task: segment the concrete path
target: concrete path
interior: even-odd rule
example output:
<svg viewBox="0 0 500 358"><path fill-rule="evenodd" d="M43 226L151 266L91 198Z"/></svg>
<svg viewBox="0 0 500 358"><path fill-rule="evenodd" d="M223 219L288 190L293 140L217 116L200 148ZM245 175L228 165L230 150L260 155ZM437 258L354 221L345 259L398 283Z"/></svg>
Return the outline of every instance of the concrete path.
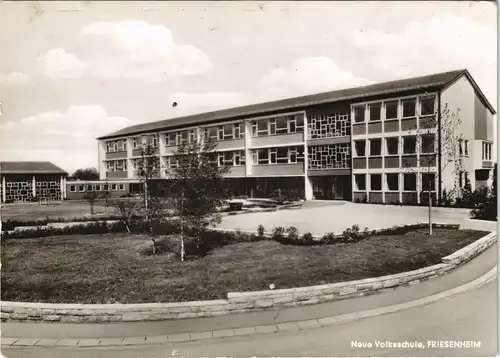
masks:
<svg viewBox="0 0 500 358"><path fill-rule="evenodd" d="M272 231L273 227L278 226L288 227L293 226L297 227L301 233L310 232L315 235L322 235L328 232L339 234L344 230L356 224L362 229L366 226L370 229L389 227L396 225L410 224L428 222L428 208L422 207L397 206L350 203L343 202L342 205L316 205L305 206L299 210L284 210L273 212L243 214L223 217L219 227L227 229L236 229L255 232L261 223L267 231ZM433 222L460 224L462 229L473 228L481 228L496 231L497 223L469 219L469 209L443 208L433 208Z"/></svg>
<svg viewBox="0 0 500 358"><path fill-rule="evenodd" d="M71 346L58 348L38 347L20 349L13 347L2 347L2 353L11 358L44 357L58 358L70 356L76 358L120 357L121 358L221 356L433 356L458 356L467 357L480 356L494 356L496 352L497 329L496 325L497 311L496 294L497 286L495 280L480 287L456 296L394 313L351 322L306 329L291 328L279 333L254 336L245 335L187 342L176 341L154 342L164 344L148 344L125 347L94 347L77 349ZM445 348L450 344L463 344L462 348ZM398 344L414 345L409 347L393 347Z"/></svg>
<svg viewBox="0 0 500 358"><path fill-rule="evenodd" d="M20 323L3 323L1 328L3 340L1 345L73 346L90 345L131 345L167 342L173 340L184 342L213 337L268 333L311 326L320 326L328 322L337 322L342 316L357 319L373 315L391 313L395 308L402 309L432 302L431 296L440 299L447 295L456 293L453 289L465 285L469 289L476 287L471 282L491 271L497 263L497 244L471 261L446 275L412 286L399 288L395 290L370 296L303 307L297 307L279 310L239 314L206 318L153 322L98 324ZM412 301L418 303L408 304Z"/></svg>

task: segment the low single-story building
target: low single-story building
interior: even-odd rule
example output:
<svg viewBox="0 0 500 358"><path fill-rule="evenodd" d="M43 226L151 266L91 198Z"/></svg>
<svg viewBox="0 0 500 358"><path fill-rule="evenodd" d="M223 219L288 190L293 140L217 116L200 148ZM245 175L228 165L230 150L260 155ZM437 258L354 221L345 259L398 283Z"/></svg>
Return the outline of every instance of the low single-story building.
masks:
<svg viewBox="0 0 500 358"><path fill-rule="evenodd" d="M95 191L104 194L105 192L109 192L109 198L118 198L142 193L143 184L138 181L128 181L112 180L108 181L98 180L75 180L71 181L66 181L66 187L67 199L72 200L82 200L88 191Z"/></svg>
<svg viewBox="0 0 500 358"><path fill-rule="evenodd" d="M63 200L66 196L66 180L68 173L51 162L33 161L20 162L8 161L0 161L0 177L1 181L0 190L1 203L25 202L41 200Z"/></svg>

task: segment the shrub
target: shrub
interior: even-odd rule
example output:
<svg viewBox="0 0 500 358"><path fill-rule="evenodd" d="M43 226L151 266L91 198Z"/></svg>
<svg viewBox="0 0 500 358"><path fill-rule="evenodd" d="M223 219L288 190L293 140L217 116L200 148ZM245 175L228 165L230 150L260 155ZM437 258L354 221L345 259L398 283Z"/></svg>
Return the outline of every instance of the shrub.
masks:
<svg viewBox="0 0 500 358"><path fill-rule="evenodd" d="M325 245L334 244L336 241L336 237L334 233L325 233L322 238L319 240L320 244Z"/></svg>
<svg viewBox="0 0 500 358"><path fill-rule="evenodd" d="M285 228L280 226L273 228L272 237L273 239L278 241L282 241L284 238Z"/></svg>
<svg viewBox="0 0 500 358"><path fill-rule="evenodd" d="M287 238L290 240L294 240L295 241L299 239L299 232L297 228L293 226L291 226L286 229Z"/></svg>
<svg viewBox="0 0 500 358"><path fill-rule="evenodd" d="M304 245L313 245L314 243L314 238L312 234L313 233L307 232L302 235L302 241Z"/></svg>
<svg viewBox="0 0 500 358"><path fill-rule="evenodd" d="M257 229L257 233L258 237L263 237L265 232L265 227L264 229L263 225L259 225Z"/></svg>
<svg viewBox="0 0 500 358"><path fill-rule="evenodd" d="M360 232L360 230L359 225L353 225L352 227L344 230L342 234L342 241L344 242L351 243L359 241L369 236L370 232L369 234L368 228L365 228L364 231Z"/></svg>

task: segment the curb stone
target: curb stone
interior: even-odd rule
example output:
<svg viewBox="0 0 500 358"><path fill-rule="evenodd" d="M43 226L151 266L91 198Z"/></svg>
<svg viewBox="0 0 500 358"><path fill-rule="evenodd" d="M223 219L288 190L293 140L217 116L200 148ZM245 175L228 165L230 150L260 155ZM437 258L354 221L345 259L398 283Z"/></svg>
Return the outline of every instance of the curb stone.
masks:
<svg viewBox="0 0 500 358"><path fill-rule="evenodd" d="M455 288L433 295L408 302L369 310L310 320L283 323L276 325L271 324L258 326L193 333L183 333L159 336L92 339L44 339L2 338L2 346L17 347L47 346L56 347L68 347L84 349L88 347L107 347L153 345L164 344L169 342L182 343L217 338L258 335L295 331L325 327L333 325L357 321L363 319L390 314L424 305L465 293L489 283L495 279L497 271L497 265L485 274L472 281Z"/></svg>

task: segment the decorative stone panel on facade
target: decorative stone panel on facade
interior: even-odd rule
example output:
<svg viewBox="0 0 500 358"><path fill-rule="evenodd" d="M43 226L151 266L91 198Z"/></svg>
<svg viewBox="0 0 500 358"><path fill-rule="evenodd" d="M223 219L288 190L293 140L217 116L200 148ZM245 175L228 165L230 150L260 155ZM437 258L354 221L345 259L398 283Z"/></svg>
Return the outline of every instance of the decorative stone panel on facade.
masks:
<svg viewBox="0 0 500 358"><path fill-rule="evenodd" d="M25 175L27 176L6 177L6 192L6 202L22 202L29 201L33 197L32 176Z"/></svg>
<svg viewBox="0 0 500 358"><path fill-rule="evenodd" d="M309 139L326 138L347 136L351 134L350 127L350 113L337 113L335 114L327 114L311 115L308 119L308 127Z"/></svg>
<svg viewBox="0 0 500 358"><path fill-rule="evenodd" d="M36 196L46 199L45 198L52 200L61 200L62 196L61 189L61 184L60 177L56 176L51 177L36 178Z"/></svg>
<svg viewBox="0 0 500 358"><path fill-rule="evenodd" d="M309 169L335 169L350 168L351 157L350 148L350 144L335 144L331 145L308 146Z"/></svg>

